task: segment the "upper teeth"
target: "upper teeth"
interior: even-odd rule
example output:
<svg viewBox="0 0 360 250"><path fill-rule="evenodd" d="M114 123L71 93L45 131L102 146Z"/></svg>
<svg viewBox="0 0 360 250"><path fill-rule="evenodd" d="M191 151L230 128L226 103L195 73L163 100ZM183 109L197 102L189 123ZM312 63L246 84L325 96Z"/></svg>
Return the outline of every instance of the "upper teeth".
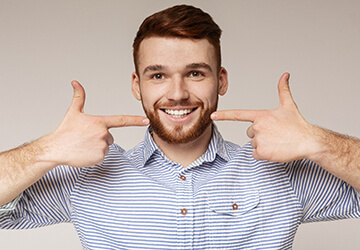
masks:
<svg viewBox="0 0 360 250"><path fill-rule="evenodd" d="M165 108L165 113L166 113L174 117L180 117L188 115L191 111L191 109L176 110L166 109Z"/></svg>

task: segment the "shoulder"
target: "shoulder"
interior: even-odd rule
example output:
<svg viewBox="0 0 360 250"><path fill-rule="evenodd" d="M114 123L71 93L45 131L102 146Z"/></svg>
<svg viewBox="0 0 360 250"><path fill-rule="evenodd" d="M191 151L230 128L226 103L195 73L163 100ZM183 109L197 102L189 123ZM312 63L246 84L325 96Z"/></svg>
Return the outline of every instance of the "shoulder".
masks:
<svg viewBox="0 0 360 250"><path fill-rule="evenodd" d="M144 147L143 142L141 142L133 148L129 150L126 150L117 144L112 144L109 148L109 152L104 159L103 163L99 166L106 167L113 166L117 166L127 164L131 164L133 160L141 157L145 150Z"/></svg>
<svg viewBox="0 0 360 250"><path fill-rule="evenodd" d="M241 146L232 142L228 141L224 141L224 144L227 151L231 159L240 159L238 158L246 159L250 161L256 161L252 156L253 149L249 141L245 145Z"/></svg>

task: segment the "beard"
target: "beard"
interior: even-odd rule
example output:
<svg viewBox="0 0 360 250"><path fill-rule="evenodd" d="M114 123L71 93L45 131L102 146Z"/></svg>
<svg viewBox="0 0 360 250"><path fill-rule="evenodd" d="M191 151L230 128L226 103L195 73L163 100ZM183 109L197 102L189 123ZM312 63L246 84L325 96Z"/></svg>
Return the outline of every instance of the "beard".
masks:
<svg viewBox="0 0 360 250"><path fill-rule="evenodd" d="M210 116L213 112L217 110L218 96L214 105L206 109L204 107L204 103L199 101L200 102L192 102L184 101L176 103L170 103L165 105L160 103L155 103L153 111L147 110L143 105L143 108L147 116L150 121L150 126L155 134L164 141L171 144L179 144L188 143L196 139L201 136L206 129L212 122ZM187 128L183 125L174 125L170 128L166 127L161 120L158 112L164 112L160 111L159 107L164 108L164 107L168 108L176 106L197 106L200 110L200 114L198 119L192 127Z"/></svg>

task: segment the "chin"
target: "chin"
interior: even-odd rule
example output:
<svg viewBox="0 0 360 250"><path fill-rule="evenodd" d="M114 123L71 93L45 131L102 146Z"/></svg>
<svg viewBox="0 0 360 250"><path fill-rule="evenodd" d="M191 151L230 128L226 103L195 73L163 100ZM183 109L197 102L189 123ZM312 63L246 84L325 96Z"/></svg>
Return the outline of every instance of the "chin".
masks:
<svg viewBox="0 0 360 250"><path fill-rule="evenodd" d="M151 127L158 137L162 140L170 144L184 144L189 143L196 140L197 139L202 135L209 126L211 124L211 120L210 123L204 124L206 123L200 122L199 122L191 127L192 128L185 129L183 125L177 125L171 129L167 128L161 124L162 125L155 124L151 124Z"/></svg>

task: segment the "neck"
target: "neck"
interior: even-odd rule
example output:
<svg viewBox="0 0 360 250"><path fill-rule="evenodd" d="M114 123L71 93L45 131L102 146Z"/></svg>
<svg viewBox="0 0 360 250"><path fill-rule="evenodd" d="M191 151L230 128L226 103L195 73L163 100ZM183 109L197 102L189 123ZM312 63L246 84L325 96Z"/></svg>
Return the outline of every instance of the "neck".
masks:
<svg viewBox="0 0 360 250"><path fill-rule="evenodd" d="M165 141L160 138L154 132L153 137L155 142L165 155L171 160L180 164L184 167L188 166L206 152L211 139L212 133L212 125L210 124L206 129L202 135L196 139L188 143L179 144L175 144L169 143Z"/></svg>

